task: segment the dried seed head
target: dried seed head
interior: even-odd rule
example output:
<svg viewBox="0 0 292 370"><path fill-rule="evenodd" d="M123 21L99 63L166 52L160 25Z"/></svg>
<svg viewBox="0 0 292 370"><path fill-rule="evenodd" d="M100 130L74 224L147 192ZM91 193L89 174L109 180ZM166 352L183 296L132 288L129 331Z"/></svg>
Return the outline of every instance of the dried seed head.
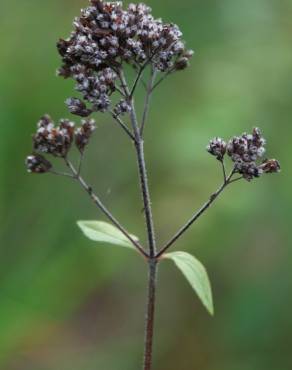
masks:
<svg viewBox="0 0 292 370"><path fill-rule="evenodd" d="M88 117L92 112L92 110L88 109L87 108L85 103L79 99L77 98L68 98L66 101L66 105L68 106L69 110L72 114L77 115L83 117Z"/></svg>
<svg viewBox="0 0 292 370"><path fill-rule="evenodd" d="M247 134L245 133L241 136L232 138L229 142L227 148L227 152L234 162L241 160L244 162L255 162L258 158L262 157L265 152L265 147L266 141L262 136L260 131L258 128L254 128L252 134Z"/></svg>
<svg viewBox="0 0 292 370"><path fill-rule="evenodd" d="M243 176L247 181L251 181L252 179L260 176L265 173L279 172L280 168L279 162L275 160L267 160L263 163L259 165L258 162L261 159L265 152L265 147L266 141L262 136L261 132L258 128L254 128L252 134L247 134L245 133L238 137L233 137L229 142L227 146L227 153L231 158L234 163L234 167L237 172L243 175Z"/></svg>
<svg viewBox="0 0 292 370"><path fill-rule="evenodd" d="M89 142L90 138L95 130L96 129L96 125L94 120L93 119L87 120L82 120L81 125L81 127L77 128L75 131L75 144L77 148L78 148L80 152L83 152L86 146Z"/></svg>
<svg viewBox="0 0 292 370"><path fill-rule="evenodd" d="M48 161L41 155L37 154L35 154L28 156L26 159L25 164L27 168L28 172L32 173L41 174L48 172L52 167L52 164Z"/></svg>
<svg viewBox="0 0 292 370"><path fill-rule="evenodd" d="M131 111L131 106L126 100L122 100L115 106L114 111L114 112L117 116L122 115L128 113Z"/></svg>
<svg viewBox="0 0 292 370"><path fill-rule="evenodd" d="M273 159L269 160L267 160L262 163L263 164L259 166L261 170L265 173L276 173L280 172L281 169L280 164L277 160Z"/></svg>
<svg viewBox="0 0 292 370"><path fill-rule="evenodd" d="M219 160L221 161L223 158L226 152L226 144L224 140L218 137L216 137L210 141L206 149L210 154L214 156Z"/></svg>
<svg viewBox="0 0 292 370"><path fill-rule="evenodd" d="M34 150L37 152L51 154L57 157L64 157L68 152L70 148L73 141L74 131L74 123L66 119L61 119L58 127L55 127L54 123L49 115L44 115L38 123L38 128L36 133L33 137L34 146Z"/></svg>
<svg viewBox="0 0 292 370"><path fill-rule="evenodd" d="M122 2L105 2L98 0L90 0L90 6L82 10L80 16L74 20L74 29L68 40L60 39L57 45L59 53L62 58L63 64L58 73L65 78L72 77L76 82L76 89L82 93L84 99L92 105L92 110L105 111L109 108L111 95L115 90L116 70L120 68L123 63L131 64L137 68L144 66L145 62L151 64L157 70L164 72L171 72L186 68L193 52L186 49L180 29L174 24L163 23L161 19L156 19L152 16L150 8L144 4L130 4L127 8L123 8Z"/></svg>

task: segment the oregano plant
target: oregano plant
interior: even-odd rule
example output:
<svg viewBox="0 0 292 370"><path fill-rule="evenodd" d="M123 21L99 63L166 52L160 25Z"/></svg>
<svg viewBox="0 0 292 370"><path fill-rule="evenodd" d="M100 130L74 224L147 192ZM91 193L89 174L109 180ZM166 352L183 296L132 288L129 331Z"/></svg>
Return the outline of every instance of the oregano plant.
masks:
<svg viewBox="0 0 292 370"><path fill-rule="evenodd" d="M89 6L81 11L81 15L74 20L72 34L66 39L59 39L57 46L62 62L57 75L75 80L75 89L80 97L70 97L66 101L69 110L72 114L82 117L79 126L68 119L61 119L57 126L48 114L43 116L38 123L36 132L33 137L33 150L26 160L26 166L29 172L36 174L52 174L65 176L79 183L107 221L78 221L77 224L86 237L96 242L130 248L142 256L149 268L143 370L152 369L152 357L156 290L158 266L165 260L171 260L183 274L209 313L213 316L214 310L210 282L205 268L197 258L185 252L170 250L183 235L207 210L225 189L239 181L251 181L265 174L280 172L280 166L277 160L264 158L266 141L258 128L254 128L250 134L244 134L232 138L226 142L218 137L211 140L206 149L217 160L222 172L222 183L201 208L163 245L157 245L151 203L144 152L144 136L152 94L167 77L188 67L194 52L187 49L178 26L154 18L149 7L144 4L131 4L124 9L122 2L104 2L100 0L91 0ZM91 117L97 113L109 114L129 139L129 144L133 143L136 156L147 239L147 245L142 244L139 238L131 234L106 206L93 189L82 176L82 165L85 158L85 151L96 128L95 121ZM138 113L135 106L137 88L145 89L144 110ZM50 163L50 157L55 157L62 161L66 169L62 173ZM70 155L74 146L79 154L78 164L74 164ZM231 165L226 165L227 159Z"/></svg>

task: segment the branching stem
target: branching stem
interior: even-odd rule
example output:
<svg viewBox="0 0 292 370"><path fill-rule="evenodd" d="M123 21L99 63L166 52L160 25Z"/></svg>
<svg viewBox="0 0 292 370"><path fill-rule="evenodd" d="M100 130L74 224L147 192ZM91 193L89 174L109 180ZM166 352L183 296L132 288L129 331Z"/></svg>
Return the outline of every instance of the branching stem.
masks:
<svg viewBox="0 0 292 370"><path fill-rule="evenodd" d="M220 161L222 165L222 167L224 182L228 181L227 180L227 176L226 171L224 160L224 159L221 159Z"/></svg>
<svg viewBox="0 0 292 370"><path fill-rule="evenodd" d="M131 131L123 121L114 111L110 111L111 114L114 119L120 126L131 139L131 140L135 141L135 138L132 132Z"/></svg>
<svg viewBox="0 0 292 370"><path fill-rule="evenodd" d="M65 160L66 164L71 171L73 176L79 183L82 187L88 194L92 200L96 205L107 217L125 236L148 261L148 257L149 258L148 254L143 248L140 244L139 242L132 238L132 237L128 232L111 213L104 205L101 201L93 191L91 187L85 181L80 175L72 164L69 160L65 158Z"/></svg>
<svg viewBox="0 0 292 370"><path fill-rule="evenodd" d="M172 245L191 227L205 212L219 196L227 186L234 182L242 179L242 177L232 180L232 178L235 172L232 170L228 177L227 177L223 183L215 193L211 195L208 201L193 215L190 219L166 244L158 253L155 258L161 258Z"/></svg>
<svg viewBox="0 0 292 370"><path fill-rule="evenodd" d="M49 170L48 173L50 173L54 175L73 178L75 177L71 174L66 173L62 172L55 171L53 170Z"/></svg>
<svg viewBox="0 0 292 370"><path fill-rule="evenodd" d="M150 195L148 183L148 179L145 161L144 148L144 143L141 134L137 118L133 96L138 83L140 80L144 69L141 68L138 74L131 92L130 92L122 70L119 74L123 89L127 95L128 101L131 107L130 116L132 126L135 140L134 142L136 151L139 175L145 217L149 251L148 266L148 286L147 311L145 325L145 336L144 359L143 370L151 370L152 362L153 338L154 324L155 302L156 280L157 270L156 247L155 233L153 221ZM151 91L148 88L148 93L149 97L146 101L146 108L143 127L146 119Z"/></svg>

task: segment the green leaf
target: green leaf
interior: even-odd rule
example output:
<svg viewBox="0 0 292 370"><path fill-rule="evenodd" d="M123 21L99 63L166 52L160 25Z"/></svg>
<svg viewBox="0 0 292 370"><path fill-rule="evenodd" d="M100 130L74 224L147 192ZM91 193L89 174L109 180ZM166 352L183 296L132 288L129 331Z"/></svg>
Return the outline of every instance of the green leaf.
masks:
<svg viewBox="0 0 292 370"><path fill-rule="evenodd" d="M107 243L135 249L135 248L128 238L118 229L114 226L108 223L100 221L78 221L77 224L80 228L86 237L94 241ZM138 241L138 237L131 235L133 239Z"/></svg>
<svg viewBox="0 0 292 370"><path fill-rule="evenodd" d="M212 295L211 287L208 275L206 270L202 263L193 256L185 252L173 252L164 255L164 258L173 260L176 265L181 271L191 285L210 314L213 315L214 311Z"/></svg>

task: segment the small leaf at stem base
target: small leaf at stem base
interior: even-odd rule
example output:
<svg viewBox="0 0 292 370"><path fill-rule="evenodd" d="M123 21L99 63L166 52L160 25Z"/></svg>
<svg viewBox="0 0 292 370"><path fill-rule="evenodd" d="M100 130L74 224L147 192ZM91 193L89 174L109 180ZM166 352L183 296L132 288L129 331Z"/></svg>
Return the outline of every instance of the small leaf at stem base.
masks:
<svg viewBox="0 0 292 370"><path fill-rule="evenodd" d="M214 311L212 295L211 287L208 275L206 270L202 263L193 256L185 252L173 252L164 255L163 258L173 260L176 265L181 271L197 294L203 304L211 315L213 315Z"/></svg>

